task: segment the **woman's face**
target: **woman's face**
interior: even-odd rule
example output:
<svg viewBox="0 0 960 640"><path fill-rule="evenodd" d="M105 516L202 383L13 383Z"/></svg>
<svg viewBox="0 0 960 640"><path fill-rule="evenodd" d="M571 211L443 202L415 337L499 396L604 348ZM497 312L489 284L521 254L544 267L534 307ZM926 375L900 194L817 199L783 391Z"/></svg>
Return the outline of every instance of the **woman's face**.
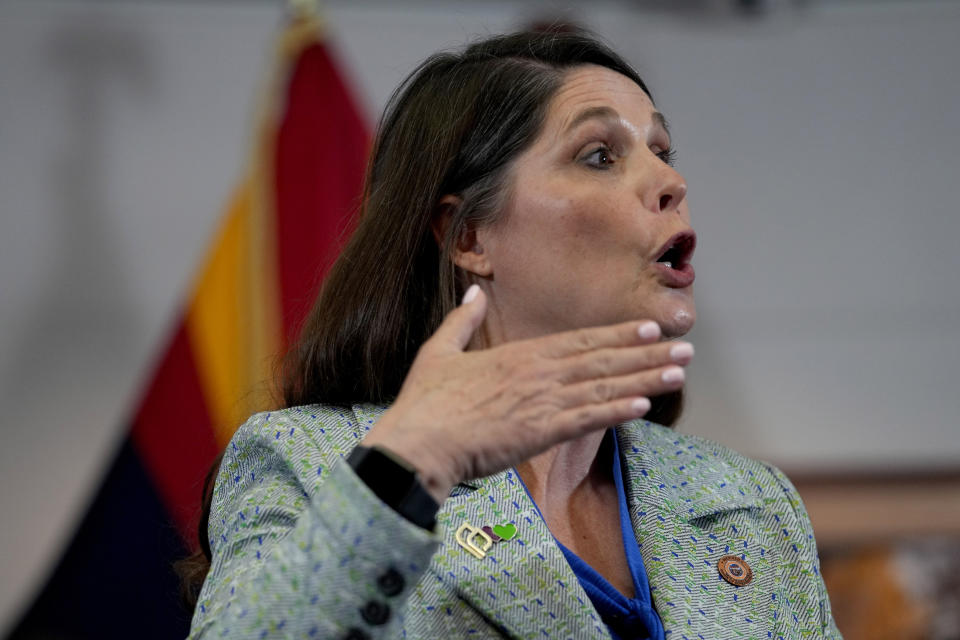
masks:
<svg viewBox="0 0 960 640"><path fill-rule="evenodd" d="M684 178L668 163L671 142L663 120L644 91L630 79L604 67L587 65L572 70L549 106L543 129L534 144L515 161L509 181L509 199L498 223L477 230L476 239L489 270L487 284L491 307L486 326L488 338L494 343L571 329L648 318L659 323L665 336L683 336L694 324L693 271L688 262L696 239L690 225Z"/></svg>

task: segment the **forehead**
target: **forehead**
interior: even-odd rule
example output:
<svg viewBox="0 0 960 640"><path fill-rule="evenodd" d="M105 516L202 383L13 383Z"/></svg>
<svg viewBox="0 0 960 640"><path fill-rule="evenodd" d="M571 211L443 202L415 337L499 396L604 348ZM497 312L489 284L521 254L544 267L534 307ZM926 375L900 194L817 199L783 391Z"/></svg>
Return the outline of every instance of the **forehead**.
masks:
<svg viewBox="0 0 960 640"><path fill-rule="evenodd" d="M613 108L625 123L638 128L647 128L655 124L654 119L655 107L646 92L630 78L605 67L594 65L584 65L570 71L549 105L545 125L546 130L558 133L564 130L578 115L586 110L603 107Z"/></svg>

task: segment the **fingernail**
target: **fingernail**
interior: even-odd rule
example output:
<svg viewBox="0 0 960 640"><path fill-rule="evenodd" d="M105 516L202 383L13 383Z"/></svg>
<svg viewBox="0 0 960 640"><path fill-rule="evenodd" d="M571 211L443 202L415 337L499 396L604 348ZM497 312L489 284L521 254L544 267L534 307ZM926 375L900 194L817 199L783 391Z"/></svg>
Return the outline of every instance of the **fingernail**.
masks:
<svg viewBox="0 0 960 640"><path fill-rule="evenodd" d="M661 376L663 382L669 383L682 382L685 378L684 370L680 367L673 366L664 370Z"/></svg>
<svg viewBox="0 0 960 640"><path fill-rule="evenodd" d="M632 409L639 415L645 414L649 410L651 406L650 400L644 397L642 397L633 401L632 405Z"/></svg>
<svg viewBox="0 0 960 640"><path fill-rule="evenodd" d="M462 304L467 304L473 301L476 297L479 292L479 286L476 284L472 284L467 290L464 295L462 300Z"/></svg>
<svg viewBox="0 0 960 640"><path fill-rule="evenodd" d="M642 338L649 339L658 337L660 334L660 328L654 321L647 321L640 325L638 329L638 333Z"/></svg>
<svg viewBox="0 0 960 640"><path fill-rule="evenodd" d="M687 362L694 356L694 348L692 344L684 342L679 342L672 346L669 352L671 359L677 362Z"/></svg>

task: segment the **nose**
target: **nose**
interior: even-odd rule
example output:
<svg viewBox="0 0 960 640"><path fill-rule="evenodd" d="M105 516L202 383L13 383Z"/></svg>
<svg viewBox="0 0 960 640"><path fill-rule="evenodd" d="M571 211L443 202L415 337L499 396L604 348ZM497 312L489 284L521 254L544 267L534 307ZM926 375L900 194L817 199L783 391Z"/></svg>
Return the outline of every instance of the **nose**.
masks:
<svg viewBox="0 0 960 640"><path fill-rule="evenodd" d="M687 185L683 177L671 166L662 163L656 172L656 177L650 186L647 205L648 209L658 213L675 212L686 196L687 190Z"/></svg>

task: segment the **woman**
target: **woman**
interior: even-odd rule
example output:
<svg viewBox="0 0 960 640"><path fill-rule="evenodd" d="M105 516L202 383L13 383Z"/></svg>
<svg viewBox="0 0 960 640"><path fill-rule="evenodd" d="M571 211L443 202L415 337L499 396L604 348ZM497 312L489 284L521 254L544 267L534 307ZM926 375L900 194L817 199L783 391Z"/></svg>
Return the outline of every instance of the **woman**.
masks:
<svg viewBox="0 0 960 640"><path fill-rule="evenodd" d="M190 637L437 638L441 637L686 638L839 637L831 617L808 518L793 487L779 471L710 442L666 429L677 417L690 344L678 340L695 322L690 259L694 246L684 180L671 165L670 135L641 78L614 52L583 35L521 33L477 42L460 55L438 54L419 67L395 94L377 133L358 227L327 279L287 368L286 409L254 416L240 428L226 452L214 491L209 526L212 566L200 596Z"/></svg>

